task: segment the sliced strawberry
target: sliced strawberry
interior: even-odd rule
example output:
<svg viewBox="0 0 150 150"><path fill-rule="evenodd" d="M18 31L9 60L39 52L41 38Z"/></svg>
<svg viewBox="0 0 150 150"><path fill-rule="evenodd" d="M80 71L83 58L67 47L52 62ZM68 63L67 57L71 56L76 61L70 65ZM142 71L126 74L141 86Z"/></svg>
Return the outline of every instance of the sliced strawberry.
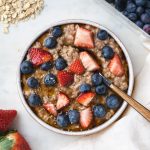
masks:
<svg viewBox="0 0 150 150"><path fill-rule="evenodd" d="M74 77L70 72L64 71L59 71L57 75L59 84L62 86L67 86L71 85L74 81Z"/></svg>
<svg viewBox="0 0 150 150"><path fill-rule="evenodd" d="M16 131L12 132L11 132L6 135L7 136L2 137L1 141L0 142L0 149L3 150L31 150L30 146L29 145L22 135L18 132Z"/></svg>
<svg viewBox="0 0 150 150"><path fill-rule="evenodd" d="M57 110L58 110L68 105L70 101L68 97L64 94L63 93L59 93L57 99L57 105L56 103Z"/></svg>
<svg viewBox="0 0 150 150"><path fill-rule="evenodd" d="M83 93L79 95L77 99L78 103L83 104L81 105L87 106L92 100L95 96L95 93L91 92L86 92L88 93Z"/></svg>
<svg viewBox="0 0 150 150"><path fill-rule="evenodd" d="M84 67L89 71L93 71L101 69L100 68L100 67L96 61L92 58L88 52L85 51L80 53L80 58Z"/></svg>
<svg viewBox="0 0 150 150"><path fill-rule="evenodd" d="M76 59L71 65L70 64L69 71L76 74L80 74L79 75L84 73L85 71L85 69L80 59Z"/></svg>
<svg viewBox="0 0 150 150"><path fill-rule="evenodd" d="M78 27L76 33L74 44L74 45L78 47L89 48L94 48L93 35L91 31L83 28L82 27Z"/></svg>
<svg viewBox="0 0 150 150"><path fill-rule="evenodd" d="M111 60L108 66L110 70L115 76L119 76L119 77L124 75L125 73L124 68L122 64L121 60L118 54L115 54L113 58Z"/></svg>
<svg viewBox="0 0 150 150"><path fill-rule="evenodd" d="M42 105L44 106L43 107L51 114L55 116L57 116L57 111L55 106L53 105L55 104L50 103L46 103Z"/></svg>
<svg viewBox="0 0 150 150"><path fill-rule="evenodd" d="M15 110L0 110L0 131L7 131L12 123L17 114L17 111Z"/></svg>
<svg viewBox="0 0 150 150"><path fill-rule="evenodd" d="M29 58L33 64L37 66L47 62L53 60L53 58L52 54L47 51L44 50L40 48L31 48L28 53Z"/></svg>
<svg viewBox="0 0 150 150"><path fill-rule="evenodd" d="M90 107L89 107L85 109L80 112L80 124L82 128L86 128L89 127L90 124L93 118L92 112Z"/></svg>

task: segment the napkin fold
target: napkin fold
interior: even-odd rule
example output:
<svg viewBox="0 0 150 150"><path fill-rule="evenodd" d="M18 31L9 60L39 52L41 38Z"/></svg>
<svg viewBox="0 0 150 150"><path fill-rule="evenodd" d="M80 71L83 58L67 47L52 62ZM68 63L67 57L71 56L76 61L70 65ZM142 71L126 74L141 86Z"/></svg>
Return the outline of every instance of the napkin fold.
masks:
<svg viewBox="0 0 150 150"><path fill-rule="evenodd" d="M82 137L77 141L67 146L68 147L61 148L61 150L150 150L150 123L146 120L132 108L128 106L126 113L123 117L114 123L106 129L96 134L95 134L88 136ZM150 54L149 54L146 59L145 64L142 70L135 80L135 86L133 94L133 97L145 106L150 109ZM147 43L146 46L150 51L150 43Z"/></svg>

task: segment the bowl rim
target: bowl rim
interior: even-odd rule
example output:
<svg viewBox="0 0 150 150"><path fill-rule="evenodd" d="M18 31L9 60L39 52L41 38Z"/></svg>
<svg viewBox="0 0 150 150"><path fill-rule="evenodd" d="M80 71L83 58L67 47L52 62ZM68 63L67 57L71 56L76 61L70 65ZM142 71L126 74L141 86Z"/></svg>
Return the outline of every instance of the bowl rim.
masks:
<svg viewBox="0 0 150 150"><path fill-rule="evenodd" d="M96 132L100 131L109 126L118 119L121 114L123 113L127 106L127 102L123 101L122 105L114 115L107 121L103 123L103 124L91 129L83 131L67 131L60 129L54 127L46 123L35 114L31 109L24 98L21 86L21 78L20 65L24 58L28 50L31 46L35 40L48 30L49 28L60 25L74 23L88 24L105 30L112 36L122 49L127 61L129 70L129 84L127 94L130 95L132 94L134 83L134 76L132 63L126 48L125 47L120 39L111 31L107 28L100 24L93 21L86 20L82 19L66 19L68 20L57 21L59 22L52 23L44 28L44 30L40 31L32 40L25 48L19 62L17 73L17 84L19 95L24 106L26 110L34 120L35 120L42 126L54 132L66 135L77 135L75 136L84 135L88 135L96 133Z"/></svg>

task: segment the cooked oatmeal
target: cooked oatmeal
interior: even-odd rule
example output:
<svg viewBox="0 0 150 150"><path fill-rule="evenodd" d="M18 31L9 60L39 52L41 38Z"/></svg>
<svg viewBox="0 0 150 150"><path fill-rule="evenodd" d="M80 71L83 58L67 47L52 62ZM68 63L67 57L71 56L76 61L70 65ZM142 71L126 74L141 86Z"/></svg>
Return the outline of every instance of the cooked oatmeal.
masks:
<svg viewBox="0 0 150 150"><path fill-rule="evenodd" d="M36 40L28 51L23 61L28 61L32 63L34 71L29 73L22 71L21 77L21 81L23 94L27 102L36 115L49 125L61 129L71 131L80 131L89 129L100 125L111 118L119 108L121 105L122 101L119 97L119 105L113 108L107 101L108 96L115 94L102 83L99 85L93 85L92 76L99 71L106 77L122 90L127 91L128 87L128 66L122 50L115 40L109 35L104 39L100 40L98 37L98 33L103 31L90 25L80 24L66 24L59 27L55 33L55 27L50 29L42 35ZM106 53L105 58L103 50L104 46L110 47L113 51L111 58L106 58L112 53ZM42 69L43 63L50 62L53 66L46 71ZM29 80L32 77L38 81L38 86L33 88ZM83 83L91 87L88 91L81 91L81 86ZM40 98L41 103L38 102L30 96L30 95L35 94ZM80 115L71 116L69 112L71 110L76 110ZM75 117L76 122L72 122L71 117ZM81 58L81 53L87 54ZM48 80L45 79L48 74L50 74ZM58 33L58 29L63 33L57 35L60 31ZM78 62L78 65L74 63L72 62ZM79 37L77 37L77 31L78 32ZM103 112L97 112L101 110ZM50 41L47 40L49 37ZM85 61L89 60L89 62Z"/></svg>

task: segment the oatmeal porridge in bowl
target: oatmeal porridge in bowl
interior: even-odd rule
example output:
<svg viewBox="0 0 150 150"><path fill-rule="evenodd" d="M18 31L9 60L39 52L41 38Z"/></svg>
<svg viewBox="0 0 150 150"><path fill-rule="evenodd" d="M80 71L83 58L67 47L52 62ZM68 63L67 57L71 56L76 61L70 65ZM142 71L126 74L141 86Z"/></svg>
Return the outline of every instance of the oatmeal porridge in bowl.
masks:
<svg viewBox="0 0 150 150"><path fill-rule="evenodd" d="M127 92L130 96L133 86L133 71L131 62L126 50L120 41L116 37L114 34L107 29L95 23L86 21L72 21L62 22L52 26L47 30L38 36L27 49L27 50L21 61L19 76L19 86L23 103L30 114L41 124L47 128L56 132L69 135L85 135L97 132L108 126L118 118L124 110L127 104L118 96L105 85L105 83L99 73L100 72L122 90Z"/></svg>

